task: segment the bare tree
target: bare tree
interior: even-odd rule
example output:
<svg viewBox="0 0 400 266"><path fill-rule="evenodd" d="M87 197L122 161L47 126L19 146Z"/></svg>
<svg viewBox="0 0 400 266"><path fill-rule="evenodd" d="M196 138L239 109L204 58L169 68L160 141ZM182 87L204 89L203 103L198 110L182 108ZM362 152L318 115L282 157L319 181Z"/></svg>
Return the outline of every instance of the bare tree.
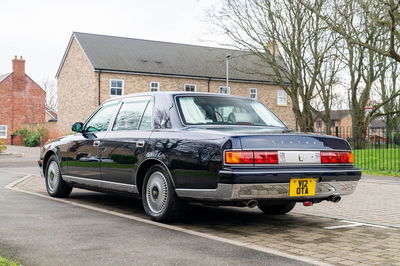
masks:
<svg viewBox="0 0 400 266"><path fill-rule="evenodd" d="M349 91L350 107L352 118L353 137L357 148L362 148L365 140L369 124L375 117L383 115L382 110L388 103L400 95L400 91L396 90L389 95L385 95L374 107L370 112L366 112L365 108L371 99L374 85L379 83L379 76L385 76L389 65L383 61L386 56L378 52L374 49L370 49L365 46L359 45L354 45L352 39L344 38L344 46L345 50L343 58L347 67L350 76ZM336 5L339 10L335 12L341 17L336 20L340 20L344 23L343 27L346 31L363 39L369 46L378 48L385 51L388 44L386 41L389 35L385 28L378 25L371 21L370 15L366 10L359 6L358 1L347 0L342 2L340 6Z"/></svg>
<svg viewBox="0 0 400 266"><path fill-rule="evenodd" d="M263 61L271 66L275 75L275 82L281 86L291 98L293 105L293 109L298 125L302 131L313 131L313 115L314 109L312 103L313 99L320 97L324 103L322 112L325 116L324 121L331 121L325 117L330 116L330 107L331 93L324 90L331 90L332 86L325 86L325 81L331 79L330 83L333 84L335 71L331 71L326 64L331 58L332 48L338 40L332 31L326 31L326 25L321 19L296 1L286 0L281 1L275 0L223 0L223 7L209 12L210 22L230 38L233 47L248 51L257 56ZM324 1L320 0L312 1L317 8L322 8ZM320 73L325 71L330 71L330 73Z"/></svg>
<svg viewBox="0 0 400 266"><path fill-rule="evenodd" d="M57 109L57 89L56 82L55 80L46 78L46 79L43 80L41 84L42 88L46 91L46 107L52 110L56 111Z"/></svg>
<svg viewBox="0 0 400 266"><path fill-rule="evenodd" d="M379 54L392 58L398 62L400 62L400 55L399 51L400 41L400 33L399 29L400 21L400 15L399 11L400 1L396 0L350 0L346 1L338 0L333 0L329 1L330 8L326 9L319 9L313 6L313 1L307 0L298 0L304 7L313 12L327 24L331 29L344 37L349 43L354 44L373 51ZM367 23L369 27L380 28L389 35L383 40L388 44L383 47L370 42L361 32L356 32L350 29L343 24L343 19L337 19L338 17L346 19L348 10L343 9L343 2L351 2L354 8L362 11L368 20L358 21L353 21L355 28L363 28L363 23ZM377 31L377 35L373 36L374 39L378 39L382 36ZM331 16L334 11L339 16Z"/></svg>

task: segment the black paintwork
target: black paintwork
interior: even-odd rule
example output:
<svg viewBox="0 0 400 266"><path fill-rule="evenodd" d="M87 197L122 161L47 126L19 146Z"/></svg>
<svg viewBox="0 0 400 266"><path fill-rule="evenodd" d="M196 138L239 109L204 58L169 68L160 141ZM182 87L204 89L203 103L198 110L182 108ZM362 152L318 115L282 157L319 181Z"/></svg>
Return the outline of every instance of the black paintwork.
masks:
<svg viewBox="0 0 400 266"><path fill-rule="evenodd" d="M138 186L140 191L145 171L153 163L161 163L168 167L171 174L176 188L212 189L217 187L218 183L252 183L285 182L294 177L320 177L323 181L334 180L360 180L360 172L357 168L350 166L337 166L297 167L293 170L302 170L303 174L296 174L286 173L291 168L280 166L257 168L223 167L223 150L228 149L280 149L303 150L351 150L350 146L345 140L335 137L310 134L292 133L286 128L272 128L252 126L185 126L181 121L174 99L176 95L191 93L158 92L137 94L109 100L105 104L112 101L121 102L127 101L133 97L148 96L153 97L154 102L153 119L153 129L149 130L111 131L88 133L78 133L54 140L44 145L41 155L45 169L48 156L55 153L59 159L63 175L69 175L89 179L93 179ZM144 147L135 146L138 141L144 141ZM93 146L93 141L101 141L98 147ZM275 172L271 174L260 174L266 170ZM342 172L347 169L354 172ZM256 173L249 174L252 170ZM194 95L202 95L200 92Z"/></svg>

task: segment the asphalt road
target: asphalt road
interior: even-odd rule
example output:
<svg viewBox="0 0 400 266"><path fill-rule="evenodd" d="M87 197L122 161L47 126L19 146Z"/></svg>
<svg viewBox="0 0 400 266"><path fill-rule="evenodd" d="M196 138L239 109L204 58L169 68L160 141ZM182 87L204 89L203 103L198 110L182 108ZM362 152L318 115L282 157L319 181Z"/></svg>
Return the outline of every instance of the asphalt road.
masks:
<svg viewBox="0 0 400 266"><path fill-rule="evenodd" d="M17 259L24 265L173 265L305 265L305 263L267 253L216 241L139 222L54 201L3 188L8 184L23 176L24 172L36 173L35 168L6 168L0 167L0 251L3 255Z"/></svg>

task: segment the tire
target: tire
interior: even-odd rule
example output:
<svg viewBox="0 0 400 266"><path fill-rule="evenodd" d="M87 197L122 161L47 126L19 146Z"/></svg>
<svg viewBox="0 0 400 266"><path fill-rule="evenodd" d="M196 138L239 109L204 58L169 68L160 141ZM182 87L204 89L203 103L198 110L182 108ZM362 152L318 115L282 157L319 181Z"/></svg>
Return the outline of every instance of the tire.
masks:
<svg viewBox="0 0 400 266"><path fill-rule="evenodd" d="M183 202L176 195L173 183L168 171L161 164L157 164L150 167L147 172L143 183L142 194L143 207L146 213L152 220L160 222L167 222L172 221L178 218L183 206Z"/></svg>
<svg viewBox="0 0 400 266"><path fill-rule="evenodd" d="M269 215L278 215L285 214L289 212L295 207L296 203L297 202L293 202L278 204L270 204L267 202L268 203L259 202L258 204L258 208L266 214Z"/></svg>
<svg viewBox="0 0 400 266"><path fill-rule="evenodd" d="M65 183L66 182L62 179L61 172L57 158L54 154L49 159L46 166L46 171L45 175L46 187L48 194L53 197L64 198L69 196L72 190L72 187Z"/></svg>

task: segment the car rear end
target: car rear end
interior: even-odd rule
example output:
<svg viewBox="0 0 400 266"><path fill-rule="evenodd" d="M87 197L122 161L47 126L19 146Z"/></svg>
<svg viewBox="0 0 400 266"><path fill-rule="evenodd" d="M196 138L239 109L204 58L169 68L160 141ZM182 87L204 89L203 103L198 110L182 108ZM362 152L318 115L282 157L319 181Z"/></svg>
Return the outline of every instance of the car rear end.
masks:
<svg viewBox="0 0 400 266"><path fill-rule="evenodd" d="M341 197L353 193L361 176L361 171L354 166L354 158L349 144L345 140L334 137L305 134L269 134L256 136L248 135L239 137L240 147L234 147L224 150L224 166L219 172L219 191L223 186L226 193L219 196L221 200L240 201L289 201L304 202L307 206L325 200L336 202L340 201Z"/></svg>

